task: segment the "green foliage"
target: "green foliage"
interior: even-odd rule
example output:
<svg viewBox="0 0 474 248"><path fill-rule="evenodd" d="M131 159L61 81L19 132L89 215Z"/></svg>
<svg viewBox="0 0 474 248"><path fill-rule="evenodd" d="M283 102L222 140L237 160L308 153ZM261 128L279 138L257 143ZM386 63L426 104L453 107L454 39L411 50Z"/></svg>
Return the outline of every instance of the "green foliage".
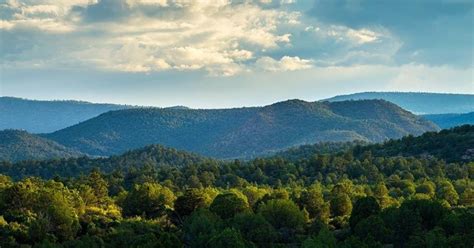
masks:
<svg viewBox="0 0 474 248"><path fill-rule="evenodd" d="M258 213L260 214L270 223L277 229L301 230L304 226L307 221L302 211L298 207L295 203L290 200L280 199L270 200L266 202L261 204L258 209Z"/></svg>
<svg viewBox="0 0 474 248"><path fill-rule="evenodd" d="M33 161L14 164L4 163L0 168L15 179L0 174L0 247L234 247L470 247L474 245L474 216L471 208L474 189L473 179L474 165L472 161L446 162L437 158L376 156L370 151L359 154L349 151L319 154L296 155L304 157L287 159L282 157L261 158L249 161L216 161L158 146L153 146L139 151L133 151L118 157L95 159L80 158L67 160ZM65 172L67 168L77 173L76 177L52 176L57 173ZM36 177L23 177L30 175L48 175L43 179ZM99 167L104 173L93 167Z"/></svg>
<svg viewBox="0 0 474 248"><path fill-rule="evenodd" d="M145 183L142 185L135 185L126 197L123 203L123 210L125 216L139 216L143 215L147 217L154 218L162 216L165 214L167 209L172 209L175 198L176 198L173 192L168 188L156 183Z"/></svg>
<svg viewBox="0 0 474 248"><path fill-rule="evenodd" d="M223 219L227 219L231 218L237 214L247 211L250 211L250 208L248 204L247 199L232 192L228 192L230 193L226 193L218 195L211 204L209 209L214 213L221 217Z"/></svg>

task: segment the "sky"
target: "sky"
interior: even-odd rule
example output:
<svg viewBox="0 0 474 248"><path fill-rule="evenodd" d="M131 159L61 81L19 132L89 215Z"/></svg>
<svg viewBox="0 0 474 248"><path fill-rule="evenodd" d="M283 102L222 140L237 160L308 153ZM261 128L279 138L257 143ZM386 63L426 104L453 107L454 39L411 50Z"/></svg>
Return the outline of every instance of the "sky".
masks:
<svg viewBox="0 0 474 248"><path fill-rule="evenodd" d="M139 105L164 106L182 105L203 108L213 108L264 105L283 100L296 98L311 101L342 94L366 91L400 91L466 93L474 94L474 1L470 0L303 0L49 0L0 0L0 95L39 99L71 99Z"/></svg>

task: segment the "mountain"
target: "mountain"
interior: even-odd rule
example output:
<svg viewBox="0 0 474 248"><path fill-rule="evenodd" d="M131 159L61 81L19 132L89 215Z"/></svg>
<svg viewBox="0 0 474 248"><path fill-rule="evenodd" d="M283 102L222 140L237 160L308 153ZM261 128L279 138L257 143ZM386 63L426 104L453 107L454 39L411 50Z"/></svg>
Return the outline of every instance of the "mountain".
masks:
<svg viewBox="0 0 474 248"><path fill-rule="evenodd" d="M453 94L431 93L400 92L364 92L362 93L358 93L346 95L335 96L335 97L323 100L324 101L329 101L333 102L338 101L372 99L382 99L396 104L399 106L416 114L434 114L457 113L466 113L474 111L474 94Z"/></svg>
<svg viewBox="0 0 474 248"><path fill-rule="evenodd" d="M0 161L12 161L12 162L24 160L33 160L59 158L77 157L82 155L81 153L65 147L55 142L39 136L27 133L26 131L14 130L5 130L0 132Z"/></svg>
<svg viewBox="0 0 474 248"><path fill-rule="evenodd" d="M471 113L459 114L445 114L425 115L423 116L424 118L429 120L433 122L442 128L449 128L466 124L474 125L474 112L469 112Z"/></svg>
<svg viewBox="0 0 474 248"><path fill-rule="evenodd" d="M51 178L57 175L64 177L76 177L82 174L86 174L94 169L98 168L103 172L110 173L116 170L135 168L152 167L152 168L163 167L183 167L202 163L217 164L218 161L192 153L158 145L152 145L142 148L129 151L117 156L113 156L106 158L92 158L88 157L68 158L49 160L23 161L17 162L13 164L7 161L0 161L0 174L8 175L16 179L19 179L28 176L37 176L43 178Z"/></svg>
<svg viewBox="0 0 474 248"><path fill-rule="evenodd" d="M80 101L43 101L31 100L9 97L0 97L0 130L7 129L22 129L32 133L46 133L59 130L97 116L108 111L129 108L131 106L108 104L98 104Z"/></svg>
<svg viewBox="0 0 474 248"><path fill-rule="evenodd" d="M474 125L465 125L454 128L441 130L440 132L428 132L418 137L408 136L398 140L391 140L381 144L375 144L355 147L354 154L359 156L369 151L374 156L382 156L386 157L391 156L417 156L428 157L432 156L447 161L447 162L474 161Z"/></svg>
<svg viewBox="0 0 474 248"><path fill-rule="evenodd" d="M424 132L438 130L437 126L391 103L381 100L373 100L338 102L307 102L299 100L289 100L262 107L223 109L179 109L139 108L111 111L76 125L45 135L49 139L91 155L105 156L119 153L151 144L159 144L219 158L253 157L258 155L267 154L294 146L325 141L344 141L359 140L379 142L391 138L398 138L410 134L419 135Z"/></svg>

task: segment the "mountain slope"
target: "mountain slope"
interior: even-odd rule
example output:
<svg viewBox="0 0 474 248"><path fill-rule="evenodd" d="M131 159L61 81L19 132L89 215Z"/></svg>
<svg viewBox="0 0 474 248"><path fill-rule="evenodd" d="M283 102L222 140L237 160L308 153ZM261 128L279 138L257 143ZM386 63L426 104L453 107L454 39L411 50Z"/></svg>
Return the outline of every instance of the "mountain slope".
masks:
<svg viewBox="0 0 474 248"><path fill-rule="evenodd" d="M60 158L77 157L82 155L81 153L65 147L53 141L40 137L36 135L30 134L25 131L13 130L0 131L0 161L12 161L12 162L24 160L29 160L33 159L37 160L44 159Z"/></svg>
<svg viewBox="0 0 474 248"><path fill-rule="evenodd" d="M353 140L382 141L391 138L397 138L410 134L419 135L426 131L437 130L437 126L400 108L392 103L379 100L353 101L348 103L308 102L297 100L290 100L263 107L230 109L199 110L191 109L162 109L152 108L130 109L109 112L79 124L47 135L48 138L91 155L110 155L151 144L159 144L195 152L208 156L223 158L248 157L269 153L297 145L327 141L349 141Z"/></svg>
<svg viewBox="0 0 474 248"><path fill-rule="evenodd" d="M0 97L0 130L7 129L23 129L32 133L44 133L56 131L78 123L94 117L111 110L115 110L127 108L131 106L108 104L97 104L79 101L41 101L31 100L9 97Z"/></svg>
<svg viewBox="0 0 474 248"><path fill-rule="evenodd" d="M474 112L469 112L471 113L459 114L445 114L427 115L423 115L424 118L429 120L433 122L442 128L449 128L466 124L474 125Z"/></svg>
<svg viewBox="0 0 474 248"><path fill-rule="evenodd" d="M355 147L354 154L359 156L368 151L371 152L373 156L422 156L426 157L433 156L440 159L443 159L448 162L474 161L474 125L464 125L455 128L442 130L439 132L428 132L418 137L408 136L398 140L391 140L381 144L375 144L364 146Z"/></svg>
<svg viewBox="0 0 474 248"><path fill-rule="evenodd" d="M416 114L433 114L456 113L465 113L474 111L474 95L470 94L453 94L431 93L400 92L399 92L365 92L361 93L357 93L353 94L336 96L323 101L329 101L333 102L338 101L356 100L369 99L381 99L392 102L401 107Z"/></svg>

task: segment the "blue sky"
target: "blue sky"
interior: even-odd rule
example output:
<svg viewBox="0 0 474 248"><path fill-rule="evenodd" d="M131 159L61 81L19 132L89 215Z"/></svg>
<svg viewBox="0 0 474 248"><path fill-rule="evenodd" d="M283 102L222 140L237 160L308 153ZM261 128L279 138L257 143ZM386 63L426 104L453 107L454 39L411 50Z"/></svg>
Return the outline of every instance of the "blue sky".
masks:
<svg viewBox="0 0 474 248"><path fill-rule="evenodd" d="M0 0L1 61L0 94L38 99L76 99L92 101L161 106L182 105L206 108L261 105L292 98L315 100L339 94L367 91L409 91L474 93L473 66L474 2L465 0L372 1L352 0L273 0L248 1L212 0L207 1L171 0Z"/></svg>

